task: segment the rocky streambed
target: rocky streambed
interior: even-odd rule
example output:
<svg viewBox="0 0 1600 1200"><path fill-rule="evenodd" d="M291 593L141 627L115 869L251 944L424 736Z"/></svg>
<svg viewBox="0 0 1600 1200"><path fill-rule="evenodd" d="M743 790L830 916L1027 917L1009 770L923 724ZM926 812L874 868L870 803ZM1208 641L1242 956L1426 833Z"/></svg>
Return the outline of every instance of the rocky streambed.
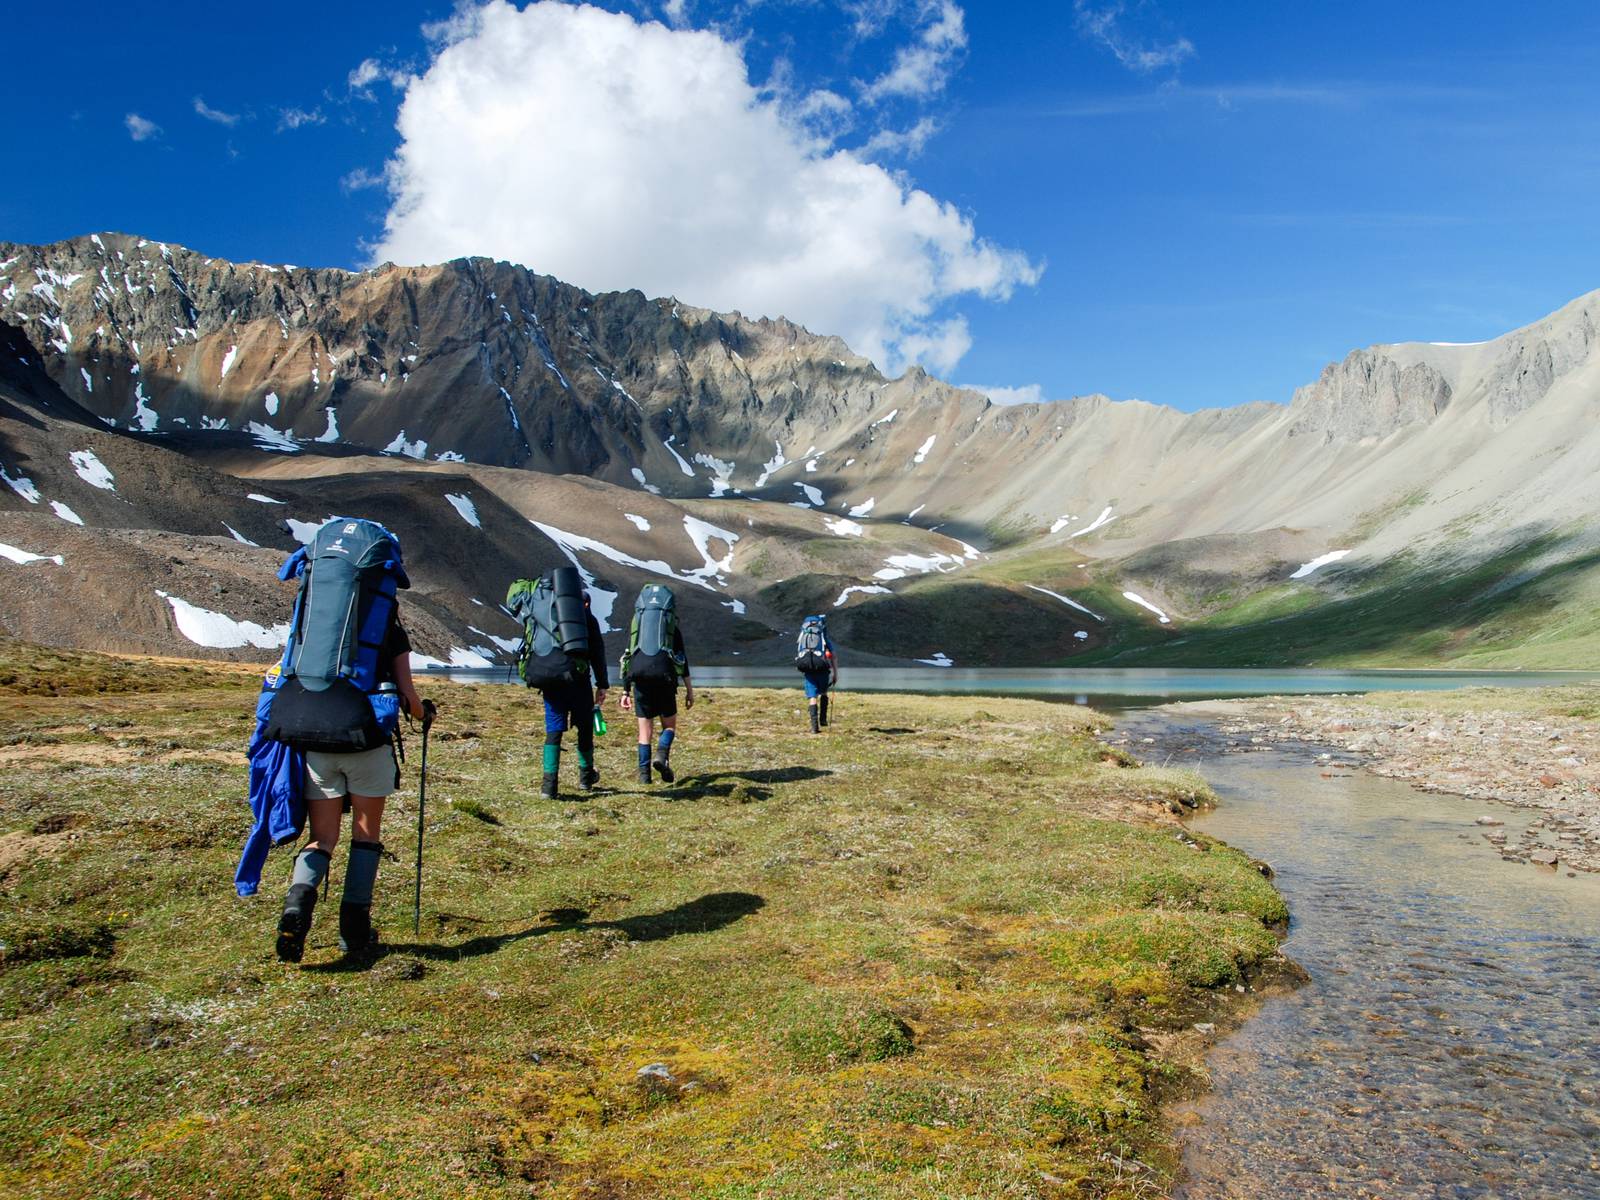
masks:
<svg viewBox="0 0 1600 1200"><path fill-rule="evenodd" d="M1600 723L1585 716L1466 702L1458 698L1431 709L1413 707L1390 697L1333 696L1195 702L1170 706L1174 712L1209 717L1232 750L1309 743L1331 748L1320 755L1326 771L1357 763L1379 776L1403 780L1422 790L1502 802L1537 814L1525 826L1509 835L1503 821L1489 814L1480 818L1483 838L1507 860L1582 871L1600 871Z"/></svg>

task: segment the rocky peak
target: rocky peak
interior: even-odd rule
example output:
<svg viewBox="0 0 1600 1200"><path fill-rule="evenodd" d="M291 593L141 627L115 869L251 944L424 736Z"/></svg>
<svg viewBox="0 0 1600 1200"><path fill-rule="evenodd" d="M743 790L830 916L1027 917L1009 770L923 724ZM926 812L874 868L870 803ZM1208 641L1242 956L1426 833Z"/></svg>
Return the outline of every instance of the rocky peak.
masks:
<svg viewBox="0 0 1600 1200"><path fill-rule="evenodd" d="M1342 362L1326 366L1317 382L1297 389L1291 403L1291 436L1318 437L1327 442L1354 442L1369 439L1381 439L1401 429L1430 422L1450 403L1451 387L1438 371L1423 362L1403 366L1377 349L1353 350Z"/></svg>

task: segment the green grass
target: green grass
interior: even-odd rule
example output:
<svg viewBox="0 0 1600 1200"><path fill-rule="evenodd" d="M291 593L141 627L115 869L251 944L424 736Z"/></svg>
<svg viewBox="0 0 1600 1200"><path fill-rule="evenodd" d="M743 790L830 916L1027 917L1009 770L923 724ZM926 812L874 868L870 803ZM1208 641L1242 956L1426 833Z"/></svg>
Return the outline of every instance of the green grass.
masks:
<svg viewBox="0 0 1600 1200"><path fill-rule="evenodd" d="M410 932L417 738L410 741L412 787L390 802L375 916L385 949L372 963L350 963L333 946L343 848L303 965L281 966L269 951L289 855L273 857L261 898L236 900L230 878L245 826L243 761L254 689L235 672L183 671L144 693L101 691L125 664L86 655L60 657L77 695L1 694L7 713L0 788L0 1029L6 1084L0 1102L0 1181L16 1196L1090 1197L1145 1195L1174 1169L1160 1101L1200 1081L1182 1032L1273 961L1283 902L1238 852L1180 835L1170 812L1211 798L1195 776L1130 766L1096 741L1092 713L1030 701L842 695L833 732L810 736L798 692L708 691L683 722L674 787L634 785L632 738L615 726L599 747L602 789L586 802L537 799L539 716L527 693L507 687L432 686L444 712L431 743L422 933ZM25 648L0 646L0 662L27 659Z"/></svg>
<svg viewBox="0 0 1600 1200"><path fill-rule="evenodd" d="M1156 626L1123 624L1113 642L1082 657L1082 665L1231 667L1236 666L1318 666L1600 669L1600 555L1589 554L1550 566L1543 561L1549 545L1536 543L1465 569L1407 561L1394 563L1363 580L1357 594L1329 599L1310 588L1273 587L1173 633Z"/></svg>

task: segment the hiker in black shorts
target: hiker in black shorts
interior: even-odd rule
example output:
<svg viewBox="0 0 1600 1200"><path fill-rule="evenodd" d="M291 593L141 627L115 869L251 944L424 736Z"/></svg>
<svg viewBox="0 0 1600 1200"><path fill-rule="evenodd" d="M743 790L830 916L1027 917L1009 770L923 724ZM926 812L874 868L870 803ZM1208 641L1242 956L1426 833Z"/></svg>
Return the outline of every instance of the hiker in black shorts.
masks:
<svg viewBox="0 0 1600 1200"><path fill-rule="evenodd" d="M685 689L685 707L693 708L694 690L682 634L676 620L674 596L664 585L652 584L643 588L635 607L628 647L621 659L621 706L624 711L633 711L638 719L638 766L640 783L652 782L652 766L663 782L672 783L675 777L669 760L677 729L677 690L680 679ZM659 719L661 730L652 756L654 725Z"/></svg>

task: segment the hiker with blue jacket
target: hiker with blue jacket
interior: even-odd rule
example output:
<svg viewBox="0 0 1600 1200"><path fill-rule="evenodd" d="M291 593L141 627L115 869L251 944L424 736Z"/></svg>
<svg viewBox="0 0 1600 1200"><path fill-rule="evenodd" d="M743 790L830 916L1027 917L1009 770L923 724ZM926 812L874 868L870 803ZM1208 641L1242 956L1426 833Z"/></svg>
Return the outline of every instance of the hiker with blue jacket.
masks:
<svg viewBox="0 0 1600 1200"><path fill-rule="evenodd" d="M621 709L634 712L638 721L638 760L639 782L652 783L652 768L666 784L675 781L670 759L677 731L677 691L680 680L685 688L685 707L693 708L694 690L682 632L677 620L674 595L666 585L648 584L640 592L630 627L629 644L621 659ZM652 751L655 721L659 721L662 729Z"/></svg>
<svg viewBox="0 0 1600 1200"><path fill-rule="evenodd" d="M543 702L545 734L542 757L541 797L552 800L559 799L559 770L563 736L568 729L576 730L579 790L590 793L599 780L594 751L596 715L610 688L603 635L578 571L570 566L544 573L538 580L514 580L507 593L506 606L524 625L524 639L518 662L518 672L527 685L540 691Z"/></svg>
<svg viewBox="0 0 1600 1200"><path fill-rule="evenodd" d="M396 589L409 587L397 537L376 522L335 517L281 567L279 578L301 580L283 658L267 675L257 707L258 725L251 749L252 802L258 817L235 881L241 896L255 893L268 839L278 843L299 838L299 822L309 825L310 838L296 855L276 938L276 955L284 962L301 962L320 888L327 877L347 806L352 813L352 836L339 913L340 949L353 956L370 952L378 940L370 919L373 893L382 852L381 827L386 800L401 784L394 740L400 711L431 725L436 709L418 695L410 669L411 642L399 620Z"/></svg>
<svg viewBox="0 0 1600 1200"><path fill-rule="evenodd" d="M805 617L797 638L796 667L802 674L809 715L811 732L816 733L829 725L829 692L838 682L838 664L835 649L827 630L825 617L820 614Z"/></svg>

